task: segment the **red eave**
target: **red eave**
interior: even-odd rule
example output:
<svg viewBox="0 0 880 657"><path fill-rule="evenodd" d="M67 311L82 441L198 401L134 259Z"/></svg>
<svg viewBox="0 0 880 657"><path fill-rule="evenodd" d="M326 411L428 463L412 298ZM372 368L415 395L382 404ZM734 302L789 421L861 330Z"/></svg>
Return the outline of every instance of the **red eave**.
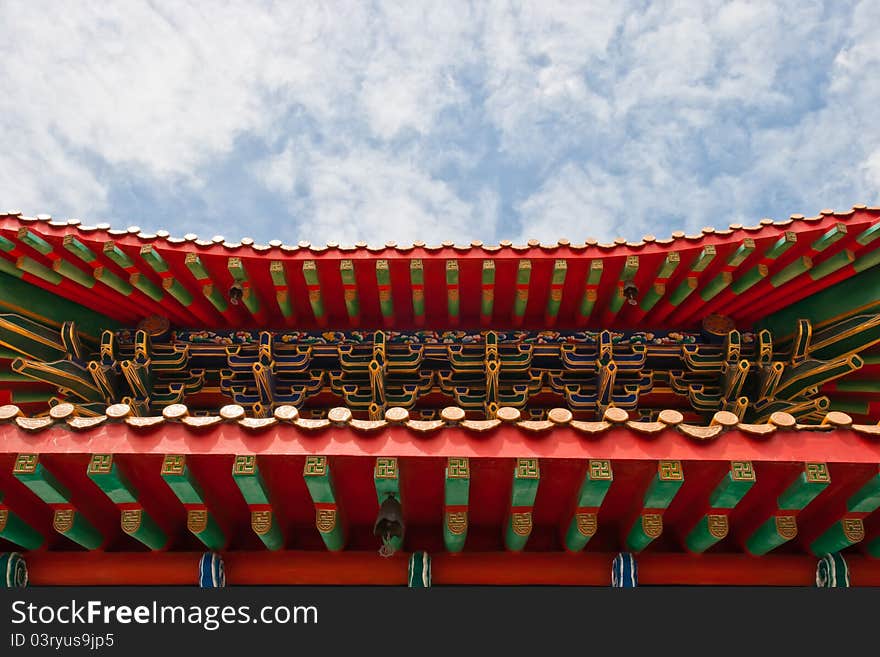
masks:
<svg viewBox="0 0 880 657"><path fill-rule="evenodd" d="M494 304L489 326L503 328L519 325L524 329L605 327L691 328L711 311L730 315L742 329L772 310L789 304L856 273L850 264L816 281L804 274L775 289L768 280L800 258L812 257L814 267L848 249L856 259L872 249L857 242L856 238L879 220L880 209L860 206L846 212L824 211L816 217L795 216L783 221L764 220L754 227L732 226L726 230L706 229L695 235L676 233L669 239L646 238L632 243L622 239L607 244L562 240L554 244L485 245L481 243L426 245L309 245L230 243L144 234L137 229L115 230L13 215L0 215L0 235L17 243L15 251L0 256L14 262L22 254L49 268L53 260L15 239L18 230L26 226L52 246L54 252L90 274L89 268L65 251L62 238L71 234L96 253L100 264L124 280L131 275L102 253L103 244L111 239L136 265L138 273L160 287L163 279L140 258L140 248L150 243L163 258L172 273L194 298L189 308L170 298L159 305L138 290L127 298L100 283L89 290L66 278L55 286L27 273L25 280L129 324L153 313L165 313L177 326L282 328L291 324L304 331L323 328L410 329L419 325L414 316L409 264L419 258L424 267L425 315L421 325L428 328L480 328L482 262L489 259L495 263ZM226 297L233 280L228 268L229 257L241 258L263 310L258 322L241 304L221 314L206 300L199 284L184 264L187 253L197 253L217 290ZM607 313L611 295L617 294L626 257L639 256L639 267L635 282L642 296L651 288L667 255L675 252L681 261L667 282L663 299L646 312L627 304L611 319ZM754 240L755 250L735 269L734 279L759 264L767 264L768 276L736 298L727 289L706 303L698 291L728 268L727 261L746 238ZM279 308L268 267L273 260L285 263L294 318L285 320ZM601 260L604 265L595 309L586 321L579 316L591 260ZM353 261L360 311L357 321L350 318L346 309L339 264L344 260ZM316 322L301 266L308 260L315 261L326 317ZM559 310L551 327L545 315L556 260L568 261ZM394 313L389 323L381 314L375 262L388 260ZM521 323L513 318L518 265L528 259L531 265L527 305ZM454 322L447 312L446 262L458 261L460 304L460 317ZM675 309L663 301L690 276L697 279L697 290ZM787 230L795 233L798 241L773 261L764 258L768 250ZM811 249L816 240L839 224L847 233L821 252ZM708 267L694 274L690 267L707 245L717 252Z"/></svg>

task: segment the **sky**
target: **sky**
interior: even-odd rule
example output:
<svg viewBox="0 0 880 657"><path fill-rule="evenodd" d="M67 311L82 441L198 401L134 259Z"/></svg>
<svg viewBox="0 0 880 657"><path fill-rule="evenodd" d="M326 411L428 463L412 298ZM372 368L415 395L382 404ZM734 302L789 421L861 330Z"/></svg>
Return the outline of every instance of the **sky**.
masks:
<svg viewBox="0 0 880 657"><path fill-rule="evenodd" d="M880 201L880 1L769 2L414 2L104 2L0 0L0 209L111 226L240 240L327 243L498 242L627 239L782 218Z"/></svg>

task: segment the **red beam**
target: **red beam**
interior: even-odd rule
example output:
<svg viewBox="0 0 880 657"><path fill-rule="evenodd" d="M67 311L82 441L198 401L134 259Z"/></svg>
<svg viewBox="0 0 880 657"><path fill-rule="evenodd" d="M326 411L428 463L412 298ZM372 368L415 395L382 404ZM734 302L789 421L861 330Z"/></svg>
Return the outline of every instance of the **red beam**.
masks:
<svg viewBox="0 0 880 657"><path fill-rule="evenodd" d="M476 434L461 427L447 427L430 434L419 434L401 426L389 426L377 432L361 433L346 427L333 427L317 432L308 432L291 425L277 425L261 432L251 432L231 423L204 430L192 430L183 425L166 423L153 430L136 430L122 423L106 424L92 431L73 432L60 425L34 434L22 431L13 424L0 425L0 453L37 452L41 453L234 454L244 453L294 455L311 454L364 456L433 457L465 456L479 458L520 457L637 460L665 459L703 461L751 460L756 461L822 461L832 463L880 463L880 441L873 441L845 428L828 431L779 431L768 437L754 437L737 430L728 431L711 440L697 441L670 429L648 437L624 427L614 428L600 435L585 435L570 427L557 427L544 434L531 434L511 425L503 426L487 434Z"/></svg>
<svg viewBox="0 0 880 657"><path fill-rule="evenodd" d="M406 585L408 560L405 553L386 559L374 553L350 552L338 554L300 551L261 552L230 552L223 555L228 585ZM534 553L469 553L432 555L432 581L434 585L570 585L609 586L613 553ZM30 583L34 585L197 585L199 559L202 553L169 553L36 552L25 554ZM783 555L759 557L722 554L689 555L685 554L643 554L638 557L639 585L738 585L815 586L816 557ZM880 561L857 555L847 556L852 586L880 586Z"/></svg>

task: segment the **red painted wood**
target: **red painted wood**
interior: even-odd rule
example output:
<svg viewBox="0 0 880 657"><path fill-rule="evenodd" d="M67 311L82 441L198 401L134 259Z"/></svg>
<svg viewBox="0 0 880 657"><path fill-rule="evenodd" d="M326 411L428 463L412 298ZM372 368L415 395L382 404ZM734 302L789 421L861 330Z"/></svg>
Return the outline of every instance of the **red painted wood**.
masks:
<svg viewBox="0 0 880 657"><path fill-rule="evenodd" d="M798 232L798 243L773 264L771 273L809 250L809 244L841 220L848 228L848 236L831 246L821 258L836 254L876 220L877 212L862 210L847 218L825 216L811 223L796 222L788 226L765 225L754 231L737 231L734 235L708 234L692 239L680 237L668 244L650 243L614 246L507 248L490 252L477 247L464 249L420 247L402 251L393 248L341 250L333 247L316 251L306 248L254 251L251 247L199 246L191 242L172 243L158 238L147 240L131 234L111 236L103 231L81 232L74 226L50 226L44 222L27 222L10 216L0 216L0 234L11 237L24 224L48 241L58 253L65 253L61 242L65 234L73 234L97 254L100 262L114 272L127 278L125 272L102 254L101 247L108 236L138 263L140 271L158 285L159 279L145 263L140 264L139 247L151 242L195 299L192 313L174 303L163 311L179 324L197 324L204 328L238 327L282 328L286 325L275 301L268 266L272 259L287 263L290 290L299 328L316 329L301 271L303 260L316 261L329 327L349 328L338 264L343 259L354 260L361 307L360 327L369 330L383 327L375 275L375 259L389 260L395 308L394 329L413 329L409 264L411 258L422 258L425 272L426 326L440 328L449 327L446 304L445 263L448 258L459 261L461 317L458 326L469 329L480 327L481 261L491 258L496 264L495 300L492 325L500 329L510 328L517 263L522 257L532 260L529 300L522 326L527 329L545 329L544 314L554 259L567 259L568 270L556 326L561 330L575 328L589 260L600 257L605 263L597 304L588 326L599 327L617 285L626 256L638 255L641 260L636 282L642 295L649 289L658 268L669 251L678 251L682 262L667 284L668 291L676 288L688 275L691 262L705 245L714 245L718 253L710 266L698 276L702 286L724 267L727 259L746 235L756 241L756 250L736 272L740 274L761 260L767 248L788 228ZM226 265L230 256L241 257L265 314L265 322L256 322L241 305L220 316L201 294L201 289L184 264L186 252L197 252L223 295L233 281ZM91 292L65 280L58 287L27 277L30 282L130 323L151 312L162 312L162 308L137 291L129 302L100 284ZM704 315L730 298L723 293L706 306L696 292L680 307L664 318L660 303L642 319L637 308L624 307L612 324L616 327L690 328L698 325ZM743 329L754 317L750 301L759 300L767 283L760 283L735 302L743 306L733 315ZM836 274L806 288L797 280L785 288L795 294L813 292L840 278ZM49 264L45 257L26 251L41 263Z"/></svg>
<svg viewBox="0 0 880 657"><path fill-rule="evenodd" d="M701 461L705 460L814 461L861 463L880 463L880 442L861 436L850 430L777 432L769 437L755 437L733 429L708 442L692 440L672 429L648 437L626 428L614 428L603 434L587 436L569 427L559 427L542 434L533 434L509 425L484 434L476 434L462 427L450 427L428 434L418 434L402 426L390 426L378 432L360 433L352 429L332 427L318 432L309 432L290 425L279 425L258 433L249 432L233 424L225 424L198 431L191 430L180 424L166 423L154 429L134 430L124 424L110 423L89 431L72 432L60 426L34 434L25 433L13 424L0 425L0 451L7 453L27 452L54 453L94 453L277 454L291 455L314 454L360 456L460 456L481 457L602 458L622 460L669 459Z"/></svg>
<svg viewBox="0 0 880 657"><path fill-rule="evenodd" d="M526 553L473 553L432 555L432 584L437 585L574 585L609 586L613 553ZM344 584L406 585L407 555L401 553L387 560L371 553L348 552L339 554L300 552L228 552L223 554L228 585L265 585L269 584L304 585ZM58 553L38 552L26 554L30 584L35 585L197 585L200 552L154 554L129 554L90 552ZM739 555L708 554L704 555L645 554L638 557L639 585L747 585L814 586L817 560L808 556L772 555L758 558ZM880 561L854 555L849 557L851 586L880 586Z"/></svg>

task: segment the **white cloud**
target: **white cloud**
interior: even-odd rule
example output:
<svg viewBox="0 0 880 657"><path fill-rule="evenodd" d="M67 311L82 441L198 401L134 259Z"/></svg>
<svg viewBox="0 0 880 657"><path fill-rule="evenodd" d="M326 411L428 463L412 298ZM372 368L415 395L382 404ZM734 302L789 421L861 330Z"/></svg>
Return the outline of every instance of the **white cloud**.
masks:
<svg viewBox="0 0 880 657"><path fill-rule="evenodd" d="M328 152L311 145L307 146L291 143L277 156L262 163L257 173L277 191L291 196L290 209L294 217L310 217L299 228L300 237L320 244L329 240L351 243L365 241L372 245L391 240L404 244L420 240L433 244L448 240L460 243L481 237L490 238L495 232L497 216L497 197L486 188L472 204L462 200L450 186L427 175L412 158L407 159L374 149L340 146Z"/></svg>
<svg viewBox="0 0 880 657"><path fill-rule="evenodd" d="M185 4L170 2L104 5L10 0L0 5L0 206L129 224L127 213L150 217L150 208L139 207L139 188L168 201L166 210L194 229L267 238L279 228L312 241L481 239L640 236L758 219L771 211L791 213L877 200L880 175L880 126L874 116L880 103L880 5L869 0L860 3L636 2L408 3ZM220 192L234 187L242 201L232 211Z"/></svg>

